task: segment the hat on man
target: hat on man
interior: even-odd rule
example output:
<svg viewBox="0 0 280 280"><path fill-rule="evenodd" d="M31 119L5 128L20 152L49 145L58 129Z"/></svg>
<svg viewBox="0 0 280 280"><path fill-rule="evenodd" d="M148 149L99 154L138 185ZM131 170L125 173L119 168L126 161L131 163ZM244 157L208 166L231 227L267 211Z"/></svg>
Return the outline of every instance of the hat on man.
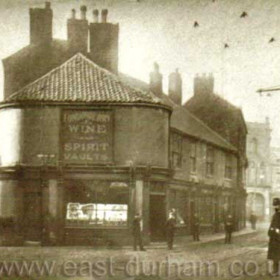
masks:
<svg viewBox="0 0 280 280"><path fill-rule="evenodd" d="M280 206L280 198L273 198L273 206Z"/></svg>

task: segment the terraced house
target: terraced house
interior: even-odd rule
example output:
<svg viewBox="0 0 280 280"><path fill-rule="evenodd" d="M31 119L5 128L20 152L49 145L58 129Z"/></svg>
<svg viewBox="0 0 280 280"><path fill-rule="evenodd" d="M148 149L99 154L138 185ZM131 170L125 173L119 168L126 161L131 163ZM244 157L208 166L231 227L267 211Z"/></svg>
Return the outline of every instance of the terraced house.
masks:
<svg viewBox="0 0 280 280"><path fill-rule="evenodd" d="M77 20L75 10L67 23L68 41L52 39L52 8L47 2L45 8L30 9L30 44L9 57L3 60L5 76L5 98L0 107L1 166L0 171L0 220L8 235L5 242L11 244L23 244L27 241L34 241L46 244L53 242L57 244L131 244L131 223L136 212L143 215L143 230L145 241L163 240L166 217L170 209L175 209L178 235L190 234L193 214L198 212L202 219L202 228L204 232L223 231L223 215L229 211L234 215L236 229L244 228L245 214L245 190L239 182L238 155L237 148L210 128L181 105L182 95L182 82L178 70L169 76L169 95L162 93L162 78L158 64L150 75L150 85L118 72L118 43L119 25L107 22L108 10L102 10L100 21L98 10L93 11L93 23L89 23L86 16L86 7L81 7L81 18Z"/></svg>

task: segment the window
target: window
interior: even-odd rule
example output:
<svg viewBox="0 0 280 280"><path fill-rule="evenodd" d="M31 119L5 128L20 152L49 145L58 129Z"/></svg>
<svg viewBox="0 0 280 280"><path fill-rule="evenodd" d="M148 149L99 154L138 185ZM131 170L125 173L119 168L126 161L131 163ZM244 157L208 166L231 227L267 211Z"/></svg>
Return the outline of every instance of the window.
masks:
<svg viewBox="0 0 280 280"><path fill-rule="evenodd" d="M171 137L171 148L172 166L174 168L180 168L182 165L182 136L176 133L173 133Z"/></svg>
<svg viewBox="0 0 280 280"><path fill-rule="evenodd" d="M188 216L187 218L188 212L187 193L183 191L173 190L170 191L169 211L172 212L170 211L174 212L176 220L176 225L181 225L185 226L187 224Z"/></svg>
<svg viewBox="0 0 280 280"><path fill-rule="evenodd" d="M233 169L232 156L227 154L225 160L225 178L232 179L233 175Z"/></svg>
<svg viewBox="0 0 280 280"><path fill-rule="evenodd" d="M127 205L115 204L95 204L91 203L87 204L73 203L68 203L67 208L67 213L66 217L67 223L75 224L83 224L99 226L125 226L127 222Z"/></svg>
<svg viewBox="0 0 280 280"><path fill-rule="evenodd" d="M65 217L67 226L89 227L120 226L127 226L128 208L128 182L113 182L97 180L95 181L82 181L74 180L70 182L67 181L65 187L66 191L65 195L66 209Z"/></svg>
<svg viewBox="0 0 280 280"><path fill-rule="evenodd" d="M255 153L259 152L258 151L258 142L256 138L253 138L251 142L251 151Z"/></svg>
<svg viewBox="0 0 280 280"><path fill-rule="evenodd" d="M265 163L263 162L261 162L260 167L260 183L263 184L265 183L266 169Z"/></svg>
<svg viewBox="0 0 280 280"><path fill-rule="evenodd" d="M256 183L256 175L255 162L249 162L248 175L249 173L248 177L248 181L251 185L252 184Z"/></svg>
<svg viewBox="0 0 280 280"><path fill-rule="evenodd" d="M208 146L207 148L206 157L206 175L209 176L213 176L214 174L214 149L212 147Z"/></svg>
<svg viewBox="0 0 280 280"><path fill-rule="evenodd" d="M191 172L196 172L197 168L196 160L197 154L196 156L197 150L196 152L197 148L196 142L192 142L191 144L190 157L190 164Z"/></svg>

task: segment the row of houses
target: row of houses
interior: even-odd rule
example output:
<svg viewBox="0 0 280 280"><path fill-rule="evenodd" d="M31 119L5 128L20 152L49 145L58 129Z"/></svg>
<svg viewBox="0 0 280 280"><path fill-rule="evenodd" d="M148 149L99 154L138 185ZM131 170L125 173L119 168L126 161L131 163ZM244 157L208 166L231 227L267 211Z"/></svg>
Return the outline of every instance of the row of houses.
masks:
<svg viewBox="0 0 280 280"><path fill-rule="evenodd" d="M0 171L0 221L11 220L9 242L21 244L27 241L45 242L46 233L60 244L92 244L100 242L123 244L131 242L131 227L134 215L139 212L143 217L143 231L145 242L164 239L166 215L172 210L176 213L176 234L181 235L190 234L193 216L197 212L201 218L201 227L203 232L218 232L223 230L224 215L231 213L234 217L236 231L245 226L246 193L245 189L246 149L246 127L241 110L214 93L214 77L202 75L194 77L194 96L186 103L182 105L182 80L178 70L170 74L168 94L162 91L162 76L159 65L155 64L148 84L118 71L118 45L119 25L107 22L108 11L102 9L100 21L98 10L93 11L93 22L89 23L86 14L86 7L81 7L81 17L76 19L76 12L72 9L72 18L67 21L67 41L52 38L52 8L47 1L45 8L30 9L30 44L16 53L4 59L5 98L0 107L1 166Z"/></svg>

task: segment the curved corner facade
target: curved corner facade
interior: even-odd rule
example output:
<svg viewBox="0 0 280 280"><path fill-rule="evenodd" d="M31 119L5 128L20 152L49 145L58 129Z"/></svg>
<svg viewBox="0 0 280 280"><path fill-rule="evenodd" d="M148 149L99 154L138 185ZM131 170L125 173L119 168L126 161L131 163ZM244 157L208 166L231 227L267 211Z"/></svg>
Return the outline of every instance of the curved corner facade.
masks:
<svg viewBox="0 0 280 280"><path fill-rule="evenodd" d="M2 170L0 191L1 195L0 217L14 218L16 228L15 235L22 240L44 241L44 228L51 226L48 230L59 243L78 244L98 241L98 237L103 240L105 235L108 242L126 243L130 236L131 220L136 211L142 213L145 222L144 227L146 233L150 232L149 216L149 191L152 185L165 185L169 175L168 151L169 147L169 111L163 108L139 106L81 106L25 106L1 108L0 118L3 123L1 131L3 143L7 143L1 151ZM5 126L5 118L12 126ZM47 219L52 219L51 224Z"/></svg>

